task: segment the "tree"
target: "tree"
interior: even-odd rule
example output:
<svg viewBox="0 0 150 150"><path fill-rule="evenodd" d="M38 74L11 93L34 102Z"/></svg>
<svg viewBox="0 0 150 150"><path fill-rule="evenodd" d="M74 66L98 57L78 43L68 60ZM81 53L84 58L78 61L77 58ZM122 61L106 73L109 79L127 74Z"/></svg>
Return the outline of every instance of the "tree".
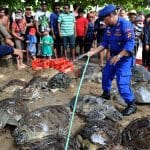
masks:
<svg viewBox="0 0 150 150"><path fill-rule="evenodd" d="M101 6L101 7L105 5L107 1L107 4L112 4L112 3L119 6L123 6L124 8L129 10L132 9L143 9L143 10L148 6L150 6L150 0L120 0L122 1L116 0L106 0L108 1L104 0L58 0L63 3L65 2L69 2L70 4L79 3L83 8L87 8L89 6ZM38 0L37 6L36 4L36 0L24 0L25 3L22 2L22 0L3 0L3 1L1 0L0 3L0 5L6 6L11 9L22 8L26 5L30 5L34 8L39 7L40 5L40 1L42 1L43 0ZM55 1L53 0L44 0L48 2L49 5L49 9L51 7L53 2Z"/></svg>

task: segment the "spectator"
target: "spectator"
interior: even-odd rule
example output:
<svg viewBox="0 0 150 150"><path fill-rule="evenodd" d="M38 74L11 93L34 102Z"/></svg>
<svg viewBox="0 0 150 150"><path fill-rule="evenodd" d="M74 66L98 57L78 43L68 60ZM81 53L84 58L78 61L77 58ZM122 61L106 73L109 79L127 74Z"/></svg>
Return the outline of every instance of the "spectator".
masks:
<svg viewBox="0 0 150 150"><path fill-rule="evenodd" d="M54 50L56 58L59 57L61 57L62 54L61 49L62 42L61 38L59 34L58 27L58 18L60 14L60 4L59 2L55 2L53 8L53 12L50 17L50 25L52 33L52 34L54 41Z"/></svg>
<svg viewBox="0 0 150 150"><path fill-rule="evenodd" d="M126 9L121 9L119 13L119 16L126 19L127 20L129 20L127 13L125 10Z"/></svg>
<svg viewBox="0 0 150 150"><path fill-rule="evenodd" d="M87 52L89 51L92 46L94 39L94 14L93 13L89 13L87 14L88 24L87 33L85 37L84 44L84 51Z"/></svg>
<svg viewBox="0 0 150 150"><path fill-rule="evenodd" d="M32 11L31 7L27 6L25 10L25 19L27 23L26 34L27 45L27 49L28 49L31 55L32 59L36 59L36 50L37 52L36 47L37 40L36 35L36 30L34 18L31 12Z"/></svg>
<svg viewBox="0 0 150 150"><path fill-rule="evenodd" d="M1 24L1 21L0 24L0 43L3 44L10 45L8 46L14 47L14 43L12 41L12 37L8 32L6 28Z"/></svg>
<svg viewBox="0 0 150 150"><path fill-rule="evenodd" d="M144 27L144 31L143 29L144 34L143 43L144 46L142 47L144 47L143 52L143 65L149 69L150 71L150 14L148 14L145 16Z"/></svg>
<svg viewBox="0 0 150 150"><path fill-rule="evenodd" d="M42 34L45 30L49 30L50 15L50 14L47 9L48 7L47 8L47 4L44 0L41 4L41 11L38 11L35 15L36 26L37 32L39 35L40 36L42 36Z"/></svg>
<svg viewBox="0 0 150 150"><path fill-rule="evenodd" d="M53 40L52 36L49 35L49 30L47 31L45 30L43 34L42 41L41 39L42 45L42 56L44 56L44 58L48 58L51 59L53 46Z"/></svg>
<svg viewBox="0 0 150 150"><path fill-rule="evenodd" d="M1 24L5 27L7 31L10 31L9 28L10 23L9 18L9 17L10 16L6 15L5 11L6 13L6 9L2 7L0 7L0 20Z"/></svg>
<svg viewBox="0 0 150 150"><path fill-rule="evenodd" d="M142 41L143 29L143 25L142 18L139 16L138 15L135 19L134 23L133 23L135 35L135 43L134 50L136 56L139 46L139 45Z"/></svg>
<svg viewBox="0 0 150 150"><path fill-rule="evenodd" d="M80 7L81 6L77 3L73 4L73 13L76 18L78 15L78 11Z"/></svg>
<svg viewBox="0 0 150 150"><path fill-rule="evenodd" d="M4 45L0 45L0 58L6 55L10 54L17 55L17 67L19 70L25 68L26 66L27 65L23 64L23 51L22 50L13 48L9 46Z"/></svg>
<svg viewBox="0 0 150 150"><path fill-rule="evenodd" d="M99 17L100 18L97 18L94 25L94 29L95 35L97 39L97 46L102 42L103 36L106 26L103 20ZM102 68L104 64L103 59L104 61L104 53L103 52L99 54L100 58L99 64ZM108 54L108 50L107 53L107 59L109 57Z"/></svg>
<svg viewBox="0 0 150 150"><path fill-rule="evenodd" d="M76 26L76 46L79 45L80 49L80 54L83 54L84 52L84 40L87 33L88 24L88 20L83 16L84 14L84 10L81 8L79 8L78 12L78 16L76 18L76 24L75 22Z"/></svg>
<svg viewBox="0 0 150 150"><path fill-rule="evenodd" d="M129 10L128 17L129 15L129 19L133 24L136 18L137 14L136 10L131 10L130 12Z"/></svg>
<svg viewBox="0 0 150 150"><path fill-rule="evenodd" d="M70 4L66 3L65 5L64 3L64 12L61 14L60 15L58 19L58 26L60 37L62 37L63 43L63 47L65 56L67 59L67 46L69 43L71 53L72 55L72 59L75 59L75 37L76 33L75 24L75 19L74 15L70 12Z"/></svg>
<svg viewBox="0 0 150 150"><path fill-rule="evenodd" d="M25 38L26 26L26 22L24 18L23 20L23 15L21 10L19 8L15 13L15 20L12 24L12 34L13 34L16 46L16 48L21 49L25 49L25 44L24 42Z"/></svg>

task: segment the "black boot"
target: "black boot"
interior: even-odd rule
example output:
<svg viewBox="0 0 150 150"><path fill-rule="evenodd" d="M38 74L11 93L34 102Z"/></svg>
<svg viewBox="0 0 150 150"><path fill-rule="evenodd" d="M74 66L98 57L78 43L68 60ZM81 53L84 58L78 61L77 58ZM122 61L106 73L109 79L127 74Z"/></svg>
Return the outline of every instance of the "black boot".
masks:
<svg viewBox="0 0 150 150"><path fill-rule="evenodd" d="M138 108L134 105L136 104L128 104L128 105L123 112L122 111L123 116L128 116L132 114L136 113L137 109Z"/></svg>
<svg viewBox="0 0 150 150"><path fill-rule="evenodd" d="M105 99L110 100L111 98L110 93L106 92L102 92L104 93L99 97L101 97Z"/></svg>

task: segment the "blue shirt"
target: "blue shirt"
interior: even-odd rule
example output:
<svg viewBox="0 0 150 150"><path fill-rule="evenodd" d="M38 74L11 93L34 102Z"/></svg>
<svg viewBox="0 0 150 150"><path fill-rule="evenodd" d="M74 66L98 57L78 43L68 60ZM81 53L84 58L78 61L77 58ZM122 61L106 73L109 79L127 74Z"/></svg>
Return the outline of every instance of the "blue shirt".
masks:
<svg viewBox="0 0 150 150"><path fill-rule="evenodd" d="M52 13L50 17L50 27L52 28L53 26L54 33L55 35L59 35L58 26L58 20L59 14L57 13Z"/></svg>
<svg viewBox="0 0 150 150"><path fill-rule="evenodd" d="M134 48L134 44L135 40L133 39L135 39L134 30L132 25L129 21L124 19L124 18L119 17L116 25L110 26L108 26L106 27L103 39L103 41L99 44L106 48L109 48L112 53L116 54L123 50L125 50L129 52L131 52Z"/></svg>

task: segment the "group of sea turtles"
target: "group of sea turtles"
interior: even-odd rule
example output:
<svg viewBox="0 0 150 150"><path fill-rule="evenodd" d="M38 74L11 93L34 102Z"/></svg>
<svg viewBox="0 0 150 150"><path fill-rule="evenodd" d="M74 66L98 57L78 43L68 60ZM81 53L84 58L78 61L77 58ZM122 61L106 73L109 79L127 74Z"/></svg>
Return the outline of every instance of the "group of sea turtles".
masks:
<svg viewBox="0 0 150 150"><path fill-rule="evenodd" d="M20 149L39 150L64 150L69 127L70 120L75 99L73 98L68 104L60 105L53 105L39 108L30 112L27 107L25 101L34 101L40 98L44 98L43 92L51 92L51 89L64 89L69 88L72 79L66 74L62 73L58 73L51 78L33 77L28 83L17 80L13 80L9 82L1 88L0 92L12 92L12 97L0 101L0 130L2 130L7 126L13 126L11 133L14 138L16 143ZM123 118L122 114L108 101L102 98L91 95L85 95L79 97L77 104L76 113L80 118L84 120L85 124L75 135L71 135L68 147L68 150L92 150L111 149L115 147L116 150L140 150L144 149L146 150L150 149L150 118L149 116L142 118L137 119L131 122L121 132L119 128L119 123Z"/></svg>

